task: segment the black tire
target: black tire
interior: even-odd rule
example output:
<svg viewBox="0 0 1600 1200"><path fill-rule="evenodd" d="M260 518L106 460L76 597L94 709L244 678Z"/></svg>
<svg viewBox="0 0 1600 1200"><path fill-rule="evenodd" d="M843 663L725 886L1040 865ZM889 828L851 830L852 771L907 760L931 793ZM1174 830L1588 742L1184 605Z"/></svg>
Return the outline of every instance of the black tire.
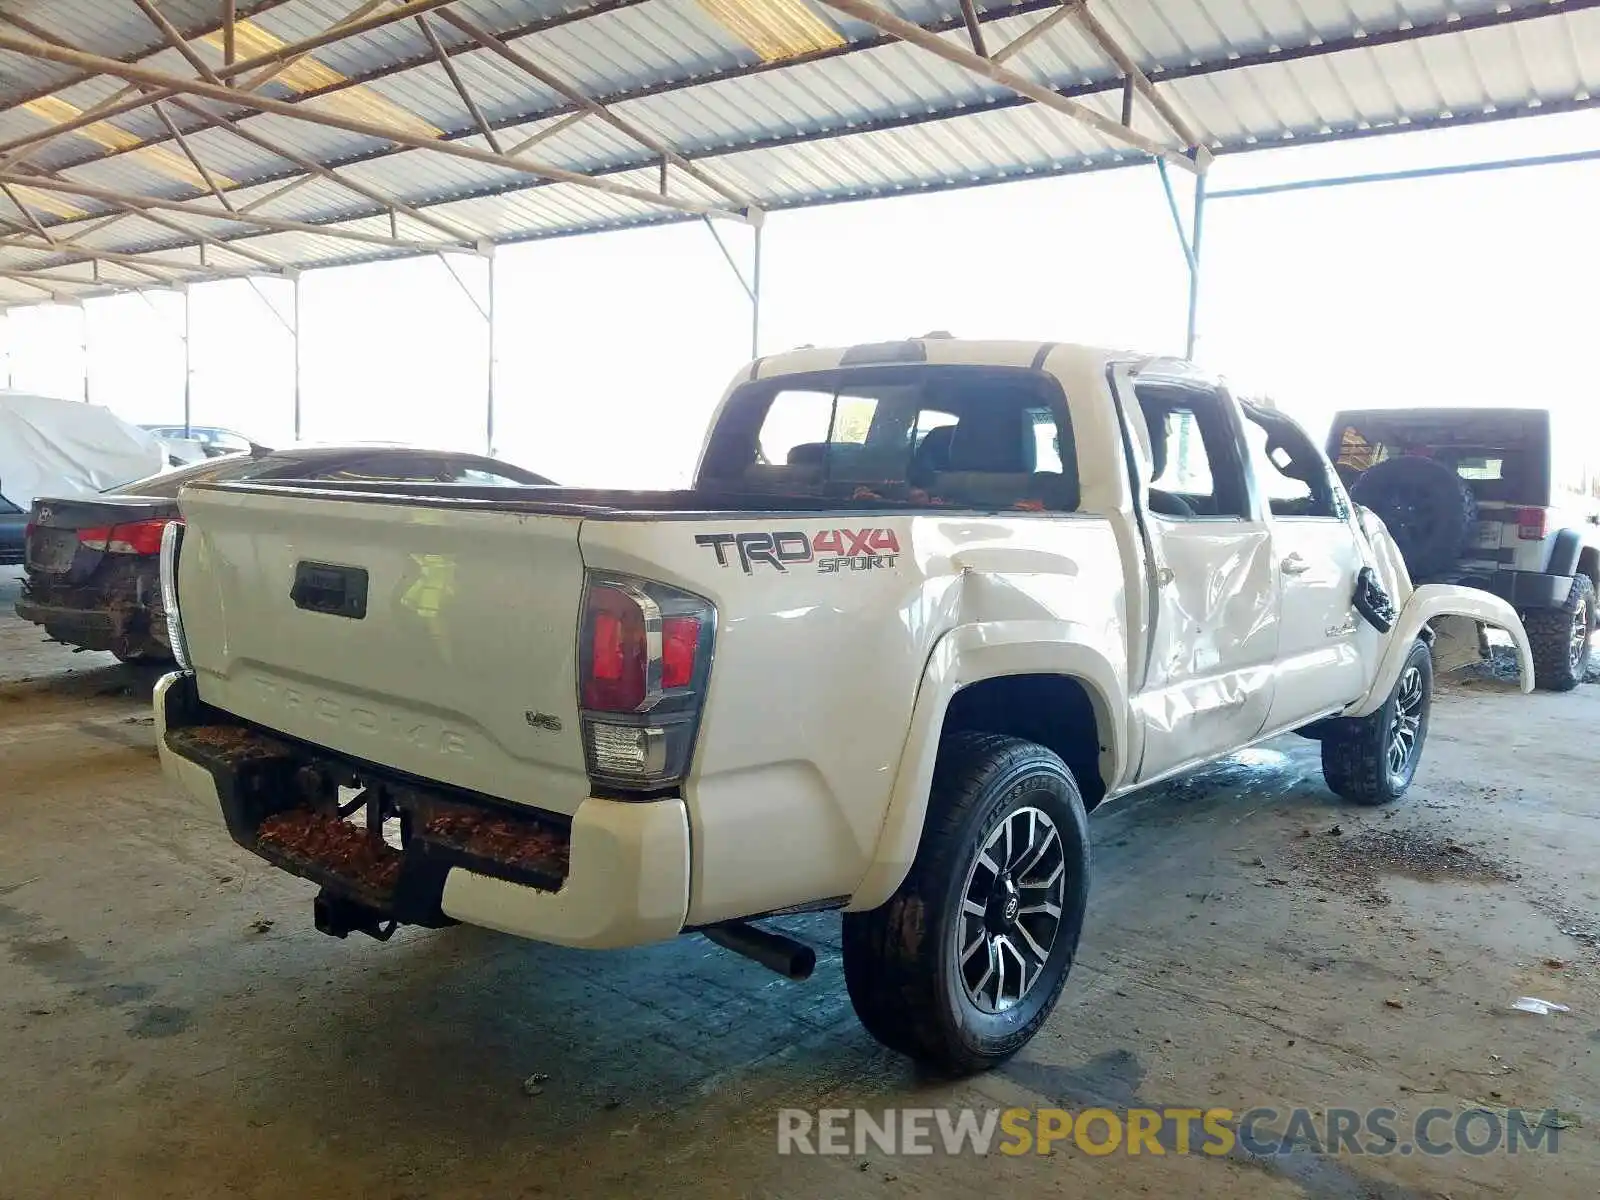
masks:
<svg viewBox="0 0 1600 1200"><path fill-rule="evenodd" d="M1398 799L1410 786L1420 761L1430 722L1433 674L1431 652L1426 643L1417 639L1408 651L1391 694L1380 708L1363 718L1341 718L1328 722L1321 743L1322 770L1328 787L1343 799L1360 805L1381 805ZM1393 755L1395 739L1400 736L1402 717L1410 726L1409 747L1396 765Z"/></svg>
<svg viewBox="0 0 1600 1200"><path fill-rule="evenodd" d="M957 733L946 739L936 765L922 837L912 867L897 892L878 909L843 916L843 962L848 992L858 1017L875 1039L931 1068L953 1074L969 1074L1001 1064L1034 1036L1055 1006L1075 956L1087 902L1091 855L1085 807L1073 775L1059 757L1035 743L995 734ZM965 972L957 937L985 940L984 962L1010 961L1023 983L1019 996L1005 1004L1003 967L989 1012L974 998L990 975L971 978L984 963L969 956ZM1050 919L1035 900L1019 905L1024 896L1059 899L1059 921L1030 982L1021 930ZM979 893L990 873L981 865L988 841L1008 834L1031 840L1019 851L1008 850L993 887ZM1035 835L1045 828L1038 815L1047 817L1060 851L1027 863ZM981 893L990 897L981 919L964 908L964 900ZM1027 883L1030 868L1059 879L1059 884ZM1015 960L995 944L1008 936L1017 948ZM1004 931L990 933L991 915ZM1059 860L1059 877L1048 865Z"/></svg>
<svg viewBox="0 0 1600 1200"><path fill-rule="evenodd" d="M1477 501L1469 486L1450 467L1436 460L1407 456L1382 461L1363 473L1350 491L1353 501L1376 512L1383 520L1395 542L1410 573L1419 578L1448 570L1458 563L1477 524Z"/></svg>
<svg viewBox="0 0 1600 1200"><path fill-rule="evenodd" d="M1547 691L1570 691L1583 681L1588 669L1590 658L1589 634L1595 629L1596 595L1593 583L1587 575L1579 574L1575 578L1565 603L1558 608L1531 610L1525 614L1524 623L1534 661L1536 686ZM1581 644L1579 640L1580 624L1583 631Z"/></svg>

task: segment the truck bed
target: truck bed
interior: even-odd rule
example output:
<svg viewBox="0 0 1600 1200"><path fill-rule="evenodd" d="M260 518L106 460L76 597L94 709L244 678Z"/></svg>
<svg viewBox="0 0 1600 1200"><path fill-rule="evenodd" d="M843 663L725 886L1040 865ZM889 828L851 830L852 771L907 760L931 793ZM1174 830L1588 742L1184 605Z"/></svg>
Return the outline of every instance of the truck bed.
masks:
<svg viewBox="0 0 1600 1200"><path fill-rule="evenodd" d="M659 490L595 489L551 487L508 488L504 486L364 481L319 481L275 480L270 483L238 481L204 485L208 489L244 492L293 492L325 498L353 497L372 503L406 504L567 516L598 520L625 520L673 514L697 519L722 514L796 513L816 514L882 511L952 511L952 505L908 502L885 498L821 497L793 494L728 492L699 489Z"/></svg>

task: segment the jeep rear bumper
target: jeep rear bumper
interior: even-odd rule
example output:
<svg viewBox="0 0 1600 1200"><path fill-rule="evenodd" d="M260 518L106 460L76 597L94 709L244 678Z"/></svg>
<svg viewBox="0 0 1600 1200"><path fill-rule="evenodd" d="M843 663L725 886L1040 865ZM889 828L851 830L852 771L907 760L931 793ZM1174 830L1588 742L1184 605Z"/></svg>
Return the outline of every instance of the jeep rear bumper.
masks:
<svg viewBox="0 0 1600 1200"><path fill-rule="evenodd" d="M1505 600L1518 610L1559 608L1567 602L1574 580L1574 575L1560 575L1523 571L1497 571L1488 577L1482 587Z"/></svg>
<svg viewBox="0 0 1600 1200"><path fill-rule="evenodd" d="M667 939L682 931L688 908L690 855L686 808L679 798L630 803L590 796L570 818L406 778L369 763L346 759L208 708L199 700L192 675L178 671L159 680L154 695L159 752L165 774L195 797L219 806L233 840L274 865L322 885L326 897L357 905L381 920L428 926L464 922L531 939L578 947L619 947ZM390 841L346 819L356 811L398 817L401 836ZM337 786L361 789L355 801L341 814Z"/></svg>

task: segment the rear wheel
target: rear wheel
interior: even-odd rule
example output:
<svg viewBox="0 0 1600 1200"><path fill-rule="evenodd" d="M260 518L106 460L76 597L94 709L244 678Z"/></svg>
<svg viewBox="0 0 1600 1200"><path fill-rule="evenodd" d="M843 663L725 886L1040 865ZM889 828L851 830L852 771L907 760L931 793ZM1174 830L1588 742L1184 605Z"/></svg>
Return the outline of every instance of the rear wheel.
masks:
<svg viewBox="0 0 1600 1200"><path fill-rule="evenodd" d="M1590 636L1595 627L1596 597L1594 586L1588 576L1579 573L1575 578L1565 603L1559 608L1534 610L1526 614L1524 622L1534 660L1536 687L1554 691L1568 691L1584 680L1590 661Z"/></svg>
<svg viewBox="0 0 1600 1200"><path fill-rule="evenodd" d="M1363 805L1377 805L1395 801L1409 788L1419 764L1429 725L1433 680L1430 648L1418 639L1408 652L1393 690L1381 708L1362 718L1344 718L1328 721L1322 739L1322 767L1327 786L1344 800Z"/></svg>
<svg viewBox="0 0 1600 1200"><path fill-rule="evenodd" d="M957 1073L977 1072L1003 1062L1031 1039L1054 1008L1076 953L1087 899L1090 851L1085 809L1074 778L1058 756L1032 742L991 734L958 733L947 739L936 768L923 835L911 870L894 897L875 910L844 915L843 944L846 984L854 1007L865 1028L882 1043L936 1069Z"/></svg>

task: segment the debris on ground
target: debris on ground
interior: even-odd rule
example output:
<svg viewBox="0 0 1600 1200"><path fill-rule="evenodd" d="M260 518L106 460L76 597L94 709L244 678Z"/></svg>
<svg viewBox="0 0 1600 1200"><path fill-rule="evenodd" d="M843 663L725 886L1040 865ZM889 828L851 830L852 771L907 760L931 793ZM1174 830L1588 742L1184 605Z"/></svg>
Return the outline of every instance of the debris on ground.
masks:
<svg viewBox="0 0 1600 1200"><path fill-rule="evenodd" d="M542 1094L543 1090L542 1085L551 1078L547 1073L537 1072L527 1077L523 1082L522 1089L525 1095L532 1097Z"/></svg>
<svg viewBox="0 0 1600 1200"><path fill-rule="evenodd" d="M1405 1007L1404 1002L1396 998L1389 998L1384 1001L1386 1007L1399 1010Z"/></svg>
<svg viewBox="0 0 1600 1200"><path fill-rule="evenodd" d="M1513 1010L1530 1013L1537 1015L1553 1015L1557 1013L1567 1013L1571 1011L1570 1006L1534 997L1523 996L1514 1001L1511 1006Z"/></svg>
<svg viewBox="0 0 1600 1200"><path fill-rule="evenodd" d="M1558 958L1551 957L1543 959L1543 965L1549 969L1558 970L1566 968L1568 964L1566 961Z"/></svg>
<svg viewBox="0 0 1600 1200"><path fill-rule="evenodd" d="M1509 683L1518 681L1519 667L1516 648L1509 645L1494 645L1489 648L1489 657L1448 673L1448 679L1454 683ZM1600 655L1593 655L1583 678L1584 683L1600 683Z"/></svg>
<svg viewBox="0 0 1600 1200"><path fill-rule="evenodd" d="M1520 878L1504 865L1448 837L1425 829L1384 828L1366 829L1352 835L1298 842L1292 847L1313 881L1330 890L1358 898L1365 904L1386 904L1389 898L1376 886L1381 875L1398 875L1425 882L1458 881L1477 883L1508 882Z"/></svg>
<svg viewBox="0 0 1600 1200"><path fill-rule="evenodd" d="M259 917L249 923L249 929L253 932L259 934L264 934L270 931L274 926L274 919Z"/></svg>

